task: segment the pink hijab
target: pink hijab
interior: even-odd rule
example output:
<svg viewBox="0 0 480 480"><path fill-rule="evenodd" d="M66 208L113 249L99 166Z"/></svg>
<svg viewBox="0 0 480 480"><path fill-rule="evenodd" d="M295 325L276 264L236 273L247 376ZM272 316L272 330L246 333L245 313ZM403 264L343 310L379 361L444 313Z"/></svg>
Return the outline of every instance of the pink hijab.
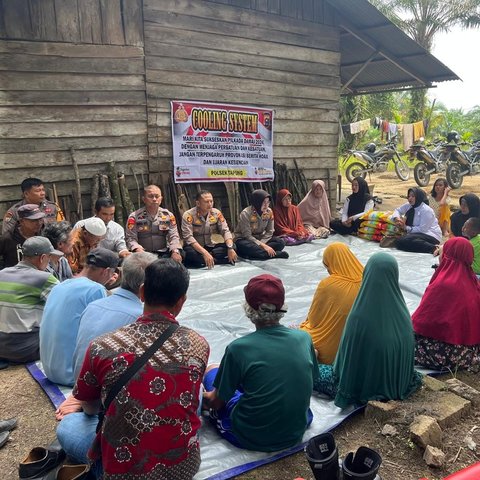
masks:
<svg viewBox="0 0 480 480"><path fill-rule="evenodd" d="M312 187L305 197L298 205L303 222L316 228L321 227L329 228L330 219L331 215L328 197L325 188L325 183L321 180L316 180L312 183ZM320 197L317 197L314 192L317 186L321 186L321 193Z"/></svg>
<svg viewBox="0 0 480 480"><path fill-rule="evenodd" d="M471 267L474 253L472 244L466 239L461 237L450 238L444 245L441 262L431 279L429 284L417 309L412 316L414 330L417 334L450 344L459 345L480 345L480 283L477 279Z"/></svg>

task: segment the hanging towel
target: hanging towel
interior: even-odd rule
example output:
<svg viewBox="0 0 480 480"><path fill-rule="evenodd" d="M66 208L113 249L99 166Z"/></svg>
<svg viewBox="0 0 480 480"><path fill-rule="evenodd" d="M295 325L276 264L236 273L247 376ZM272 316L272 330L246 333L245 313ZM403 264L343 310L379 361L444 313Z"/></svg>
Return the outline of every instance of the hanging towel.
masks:
<svg viewBox="0 0 480 480"><path fill-rule="evenodd" d="M425 132L424 127L423 120L418 122L413 123L413 141L417 141L420 137L425 137Z"/></svg>
<svg viewBox="0 0 480 480"><path fill-rule="evenodd" d="M360 130L361 132L369 130L371 124L371 120L370 119L367 119L360 121Z"/></svg>
<svg viewBox="0 0 480 480"><path fill-rule="evenodd" d="M359 121L358 121L350 124L350 128L351 134L356 134L360 132L360 126L361 122Z"/></svg>
<svg viewBox="0 0 480 480"><path fill-rule="evenodd" d="M403 140L403 146L404 150L408 150L413 143L413 124L403 124L402 126Z"/></svg>

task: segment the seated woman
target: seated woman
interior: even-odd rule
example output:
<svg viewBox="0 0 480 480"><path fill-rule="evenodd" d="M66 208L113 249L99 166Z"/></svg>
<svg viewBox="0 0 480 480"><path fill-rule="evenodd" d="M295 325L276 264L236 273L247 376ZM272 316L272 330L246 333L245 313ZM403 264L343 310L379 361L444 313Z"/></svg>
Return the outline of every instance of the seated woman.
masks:
<svg viewBox="0 0 480 480"><path fill-rule="evenodd" d="M310 334L317 353L317 360L323 364L331 364L335 358L348 314L359 291L362 278L363 266L345 244L336 242L327 246L323 255L323 262L330 276L320 281L315 292L306 320L299 327Z"/></svg>
<svg viewBox="0 0 480 480"><path fill-rule="evenodd" d="M459 201L460 205L460 209L452 214L450 218L451 224L451 231L454 237L462 237L462 228L464 224L469 218L474 217L480 217L480 198L473 193L468 193L460 197Z"/></svg>
<svg viewBox="0 0 480 480"><path fill-rule="evenodd" d="M397 226L405 231L405 235L398 238L395 245L397 249L410 252L429 253L434 253L442 238L442 233L434 212L425 202L427 201L425 192L421 189L416 187L408 189L408 202L404 204L395 210L392 216Z"/></svg>
<svg viewBox="0 0 480 480"><path fill-rule="evenodd" d="M457 369L469 368L478 371L480 363L480 285L471 267L473 259L473 246L467 239L459 237L448 240L444 245L439 266L434 273L418 307L412 316L416 342L415 360L418 365L436 369L447 368L453 371Z"/></svg>
<svg viewBox="0 0 480 480"><path fill-rule="evenodd" d="M330 228L336 232L343 235L355 233L358 230L360 223L359 217L374 208L374 202L371 196L367 182L361 177L356 177L352 182L352 194L348 196L345 200L341 214L341 219L333 219L330 223Z"/></svg>
<svg viewBox="0 0 480 480"><path fill-rule="evenodd" d="M292 204L292 194L286 189L281 189L278 193L276 199L276 203L273 209L274 215L275 234L283 239L287 245L296 245L312 241L315 237L308 232L303 223L298 207Z"/></svg>
<svg viewBox="0 0 480 480"><path fill-rule="evenodd" d="M288 253L284 251L285 243L280 237L273 236L274 230L274 219L272 209L269 207L271 199L270 195L264 190L259 189L252 192L251 199L251 205L243 210L240 215L235 231L235 241L238 255L243 258L259 260L267 260L271 258L288 258Z"/></svg>
<svg viewBox="0 0 480 480"><path fill-rule="evenodd" d="M450 216L449 197L448 195L451 190L445 178L437 178L428 197L428 204L433 210L440 226L443 236L448 236L450 229Z"/></svg>
<svg viewBox="0 0 480 480"><path fill-rule="evenodd" d="M361 288L349 314L337 354L333 366L319 365L321 380L315 384L314 389L333 397L337 406L344 408L350 405L362 405L371 400L405 399L421 385L421 375L414 370L414 339L411 319L398 282L399 274L397 261L390 255L382 252L372 255L365 266Z"/></svg>
<svg viewBox="0 0 480 480"><path fill-rule="evenodd" d="M329 201L327 193L325 189L325 183L321 180L316 180L312 183L312 187L303 200L298 204L298 208L305 227L309 233L314 235L317 238L327 238L330 232L329 225L331 215Z"/></svg>

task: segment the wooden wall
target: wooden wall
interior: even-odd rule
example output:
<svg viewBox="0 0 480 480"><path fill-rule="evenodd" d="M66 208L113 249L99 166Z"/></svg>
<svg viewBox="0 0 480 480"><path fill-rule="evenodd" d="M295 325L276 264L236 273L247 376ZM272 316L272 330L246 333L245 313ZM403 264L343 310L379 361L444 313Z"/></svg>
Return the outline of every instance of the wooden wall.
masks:
<svg viewBox="0 0 480 480"><path fill-rule="evenodd" d="M74 147L80 173L84 207L88 212L90 204L89 193L93 174L106 170L107 161L115 161L117 168L127 174L127 183L131 188L136 186L131 172L147 174L148 168L142 10L141 0L34 0L2 0L0 4L0 132L0 215L21 196L19 184L25 177L39 177L48 185L55 183L59 196L69 197L74 187L74 176L70 148Z"/></svg>
<svg viewBox="0 0 480 480"><path fill-rule="evenodd" d="M247 0L212 1L164 0L144 0L144 25L148 115L149 169L151 173L163 173L171 171L172 158L170 108L169 102L173 99L236 103L274 108L275 113L274 128L274 150L275 160L293 168L293 158L304 171L308 180L318 178L329 179L331 199L335 198L335 188L337 171L338 107L340 82L339 75L340 54L338 32L334 27L304 20L306 18L320 22L331 21L328 10L321 1Z"/></svg>

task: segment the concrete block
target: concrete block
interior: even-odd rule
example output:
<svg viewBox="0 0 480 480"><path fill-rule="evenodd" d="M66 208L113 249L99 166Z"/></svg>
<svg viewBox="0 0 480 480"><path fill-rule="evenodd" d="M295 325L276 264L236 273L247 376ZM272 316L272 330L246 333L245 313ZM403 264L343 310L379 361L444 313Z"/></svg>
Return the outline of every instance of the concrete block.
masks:
<svg viewBox="0 0 480 480"><path fill-rule="evenodd" d="M423 383L426 388L430 390L435 392L440 391L447 390L447 387L445 383L435 378L428 375L423 376Z"/></svg>
<svg viewBox="0 0 480 480"><path fill-rule="evenodd" d="M418 415L413 421L409 428L411 440L416 444L422 448L426 448L428 444L435 447L442 447L442 431L437 421L431 417L423 415Z"/></svg>
<svg viewBox="0 0 480 480"><path fill-rule="evenodd" d="M442 467L445 462L445 456L444 452L437 448L429 445L426 449L424 453L423 459L424 459L428 466L438 468Z"/></svg>
<svg viewBox="0 0 480 480"><path fill-rule="evenodd" d="M442 429L444 429L455 424L463 417L469 415L471 408L471 402L456 395L456 394L449 392L439 392L435 408L432 414L435 418Z"/></svg>
<svg viewBox="0 0 480 480"><path fill-rule="evenodd" d="M378 401L368 401L364 414L365 418L376 419L379 423L383 423L394 415L399 403L395 401L382 402Z"/></svg>
<svg viewBox="0 0 480 480"><path fill-rule="evenodd" d="M463 398L470 401L474 407L478 407L480 404L480 392L472 387L459 380L455 378L453 378L446 381L445 383L447 386L449 391L451 391Z"/></svg>

